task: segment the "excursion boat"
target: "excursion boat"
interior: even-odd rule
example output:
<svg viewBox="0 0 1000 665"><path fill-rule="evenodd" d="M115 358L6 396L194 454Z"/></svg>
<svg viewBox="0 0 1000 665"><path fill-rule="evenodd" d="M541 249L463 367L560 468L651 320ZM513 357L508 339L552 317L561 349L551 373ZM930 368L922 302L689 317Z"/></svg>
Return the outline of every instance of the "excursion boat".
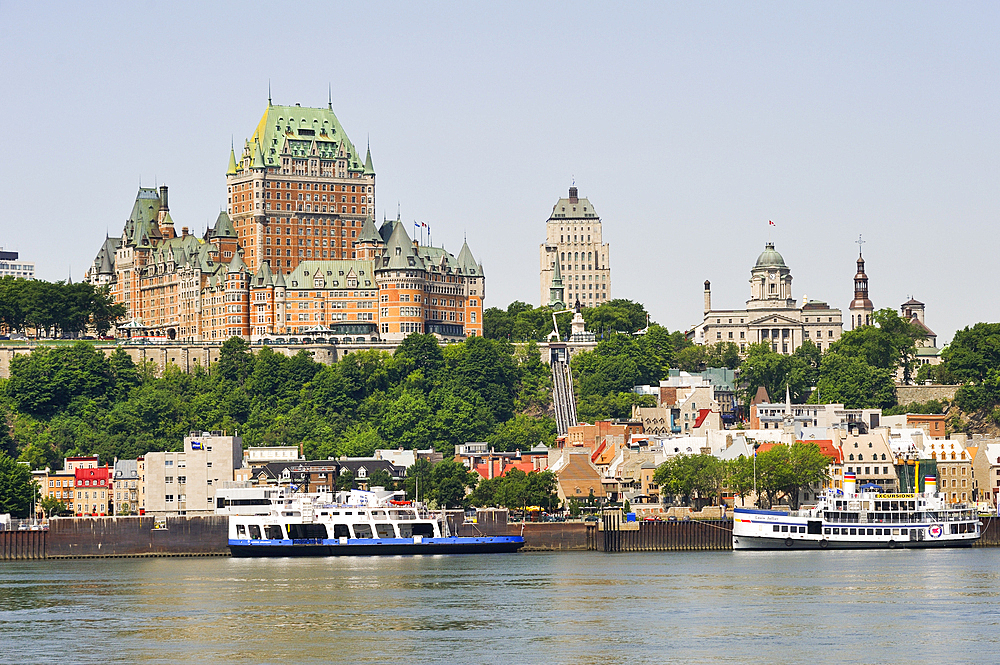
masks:
<svg viewBox="0 0 1000 665"><path fill-rule="evenodd" d="M227 488L218 490L216 513L229 515L229 547L233 557L345 556L498 553L516 552L524 546L523 536L456 537L451 535L446 520L432 516L411 502L402 500L401 492L390 492L375 488L371 491L352 490L348 492L308 494L286 494L283 489L263 488Z"/></svg>
<svg viewBox="0 0 1000 665"><path fill-rule="evenodd" d="M880 487L866 485L856 492L856 479L854 473L844 473L844 490L828 489L815 506L809 506L797 511L783 511L734 508L733 549L842 549L956 547L970 546L982 535L976 509L965 504L947 504L944 496L936 493L936 477L925 477L925 493L882 494Z"/></svg>

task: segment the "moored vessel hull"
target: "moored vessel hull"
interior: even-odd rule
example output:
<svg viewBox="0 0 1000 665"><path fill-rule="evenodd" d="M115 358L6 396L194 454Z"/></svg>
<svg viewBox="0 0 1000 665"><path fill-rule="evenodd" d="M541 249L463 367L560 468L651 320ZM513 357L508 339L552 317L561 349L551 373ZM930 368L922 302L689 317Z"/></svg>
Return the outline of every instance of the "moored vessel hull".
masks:
<svg viewBox="0 0 1000 665"><path fill-rule="evenodd" d="M798 550L816 550L823 549L838 550L883 549L962 547L970 547L975 543L975 539L955 540L925 540L921 541L899 540L876 541L840 540L823 539L819 540L796 539L788 538L782 539L740 535L733 538L733 550L777 550L781 551Z"/></svg>
<svg viewBox="0 0 1000 665"><path fill-rule="evenodd" d="M331 539L308 541L276 540L246 540L230 539L229 547L233 557L292 557L315 556L377 556L461 554L512 553L521 549L525 544L522 536L495 536L491 537L456 537L424 538L420 543L410 539L348 539L344 542Z"/></svg>

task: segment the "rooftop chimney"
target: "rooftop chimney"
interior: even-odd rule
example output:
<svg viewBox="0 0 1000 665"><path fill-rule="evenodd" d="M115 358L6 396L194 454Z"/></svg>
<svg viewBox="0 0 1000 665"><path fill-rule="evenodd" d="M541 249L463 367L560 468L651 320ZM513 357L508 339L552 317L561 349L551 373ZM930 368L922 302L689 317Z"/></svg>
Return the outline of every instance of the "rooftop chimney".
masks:
<svg viewBox="0 0 1000 665"><path fill-rule="evenodd" d="M574 204L578 202L578 191L577 187L573 186L569 190L569 196L570 202Z"/></svg>
<svg viewBox="0 0 1000 665"><path fill-rule="evenodd" d="M160 203L161 209L165 210L169 210L168 203L168 188L166 185L162 185L159 187L160 199Z"/></svg>

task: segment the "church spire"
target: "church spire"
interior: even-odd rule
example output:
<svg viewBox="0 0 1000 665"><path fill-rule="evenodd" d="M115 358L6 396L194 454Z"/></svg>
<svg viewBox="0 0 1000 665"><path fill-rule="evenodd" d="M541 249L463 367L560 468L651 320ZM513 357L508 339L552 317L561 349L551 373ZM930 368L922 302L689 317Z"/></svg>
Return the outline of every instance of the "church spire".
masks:
<svg viewBox="0 0 1000 665"><path fill-rule="evenodd" d="M849 308L851 315L852 329L856 329L862 326L871 324L874 307L869 297L868 278L865 271L865 263L862 253L863 240L860 235L857 242L859 246L859 256L857 260L857 270L854 280L854 297Z"/></svg>

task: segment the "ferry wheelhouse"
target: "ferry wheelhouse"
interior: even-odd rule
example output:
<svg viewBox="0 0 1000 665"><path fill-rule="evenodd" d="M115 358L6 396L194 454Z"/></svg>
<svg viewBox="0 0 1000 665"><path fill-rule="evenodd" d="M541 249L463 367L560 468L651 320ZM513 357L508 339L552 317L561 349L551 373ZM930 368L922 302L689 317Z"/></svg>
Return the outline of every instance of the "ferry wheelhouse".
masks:
<svg viewBox="0 0 1000 665"><path fill-rule="evenodd" d="M308 494L287 494L282 490L251 488L221 488L217 493L216 513L229 515L229 548L234 557L347 556L374 555L487 553L515 552L525 545L522 536L498 536L464 537L452 536L444 516L434 516L411 502L402 500L402 492L390 492L375 488L371 491L352 490L348 492Z"/></svg>
<svg viewBox="0 0 1000 665"><path fill-rule="evenodd" d="M783 511L734 508L733 549L833 549L955 547L970 546L981 536L977 511L967 504L948 504L944 496L937 493L935 477L925 477L925 493L885 494L877 487L866 486L857 491L854 473L844 473L844 490L828 489L819 499L815 506L807 506L797 511Z"/></svg>

